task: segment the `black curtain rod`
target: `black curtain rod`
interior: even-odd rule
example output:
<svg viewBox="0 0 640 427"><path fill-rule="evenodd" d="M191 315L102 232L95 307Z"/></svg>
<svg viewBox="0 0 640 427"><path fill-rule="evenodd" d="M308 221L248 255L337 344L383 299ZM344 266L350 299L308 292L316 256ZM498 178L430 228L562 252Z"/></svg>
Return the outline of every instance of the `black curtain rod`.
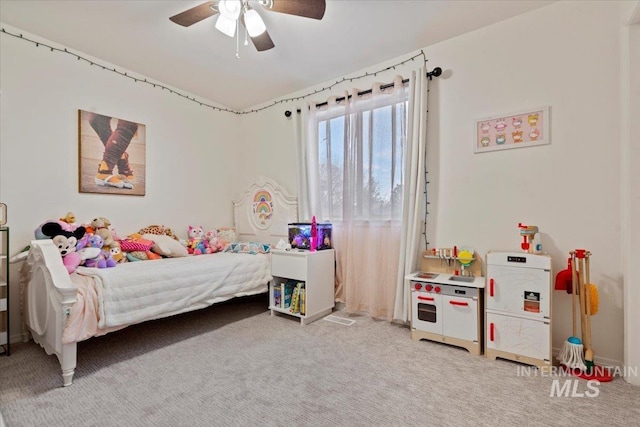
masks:
<svg viewBox="0 0 640 427"><path fill-rule="evenodd" d="M434 77L439 77L442 73L442 69L439 67L435 67L432 72L427 72L426 76L430 81ZM357 93L360 96L371 93L373 89L368 89ZM382 90L393 87L394 83L385 84L380 86ZM316 103L316 108L323 107L321 106L326 106L329 102ZM335 100L338 102L344 101L346 97L339 97ZM402 82L404 84L410 81L408 79L403 79ZM299 113L302 111L298 108L297 112ZM347 98L351 98L350 94Z"/></svg>

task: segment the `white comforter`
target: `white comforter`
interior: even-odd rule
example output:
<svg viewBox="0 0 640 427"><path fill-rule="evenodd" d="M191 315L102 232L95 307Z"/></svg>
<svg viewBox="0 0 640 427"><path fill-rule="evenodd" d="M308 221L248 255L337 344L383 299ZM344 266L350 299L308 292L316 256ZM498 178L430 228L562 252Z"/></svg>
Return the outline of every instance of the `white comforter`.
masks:
<svg viewBox="0 0 640 427"><path fill-rule="evenodd" d="M271 280L269 255L261 254L255 255L231 253L214 254L165 259L161 260L132 262L105 269L78 267L77 274L94 278L98 299L98 326L102 329L137 323L197 309L238 296L255 294L267 290L267 283Z"/></svg>

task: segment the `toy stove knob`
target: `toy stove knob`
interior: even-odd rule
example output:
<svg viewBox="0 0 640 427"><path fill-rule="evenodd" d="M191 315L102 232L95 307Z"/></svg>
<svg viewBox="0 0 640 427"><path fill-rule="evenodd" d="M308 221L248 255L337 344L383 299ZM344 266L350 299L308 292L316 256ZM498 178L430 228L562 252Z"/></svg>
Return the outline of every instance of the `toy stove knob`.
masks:
<svg viewBox="0 0 640 427"><path fill-rule="evenodd" d="M434 289L434 290L436 293L440 293L441 289L439 286L436 286Z"/></svg>
<svg viewBox="0 0 640 427"><path fill-rule="evenodd" d="M425 287L426 291L430 291L429 292L433 289L433 287L431 284L427 284Z"/></svg>
<svg viewBox="0 0 640 427"><path fill-rule="evenodd" d="M416 290L420 290L422 288L422 284L418 283L415 283L414 286Z"/></svg>

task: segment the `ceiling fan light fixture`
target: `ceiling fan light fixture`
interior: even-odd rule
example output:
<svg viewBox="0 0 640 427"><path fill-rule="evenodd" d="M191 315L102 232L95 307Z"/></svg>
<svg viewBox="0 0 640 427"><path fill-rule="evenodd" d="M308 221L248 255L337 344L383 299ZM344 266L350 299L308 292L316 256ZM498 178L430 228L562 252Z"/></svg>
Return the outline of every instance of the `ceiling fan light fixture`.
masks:
<svg viewBox="0 0 640 427"><path fill-rule="evenodd" d="M224 34L230 37L234 37L236 29L236 20L230 19L221 14L217 19L215 26L215 28Z"/></svg>
<svg viewBox="0 0 640 427"><path fill-rule="evenodd" d="M254 37L258 36L266 31L266 26L263 20L256 10L252 9L248 9L244 15L244 19L245 25L250 37Z"/></svg>
<svg viewBox="0 0 640 427"><path fill-rule="evenodd" d="M242 0L219 0L218 7L220 14L231 20L237 20L239 17L242 10Z"/></svg>

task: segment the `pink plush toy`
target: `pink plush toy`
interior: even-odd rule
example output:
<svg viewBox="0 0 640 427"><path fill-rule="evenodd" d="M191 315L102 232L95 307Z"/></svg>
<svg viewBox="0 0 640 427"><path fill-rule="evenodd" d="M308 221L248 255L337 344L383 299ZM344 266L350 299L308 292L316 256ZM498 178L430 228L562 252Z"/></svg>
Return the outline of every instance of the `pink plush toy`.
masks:
<svg viewBox="0 0 640 427"><path fill-rule="evenodd" d="M205 235L205 239L209 242L209 245L212 251L212 253L219 252L223 250L225 246L225 243L218 237L217 232L216 230L210 230L212 231L208 231Z"/></svg>
<svg viewBox="0 0 640 427"><path fill-rule="evenodd" d="M73 273L80 264L81 262L80 254L77 253L75 247L76 241L75 237L70 237L68 238L62 235L58 235L53 238L53 242L58 248L62 257L63 263L69 274Z"/></svg>
<svg viewBox="0 0 640 427"><path fill-rule="evenodd" d="M188 237L189 237L187 249L189 254L197 255L204 254L209 254L213 252L209 244L209 241L205 239L205 234L202 226L189 226L188 231Z"/></svg>

